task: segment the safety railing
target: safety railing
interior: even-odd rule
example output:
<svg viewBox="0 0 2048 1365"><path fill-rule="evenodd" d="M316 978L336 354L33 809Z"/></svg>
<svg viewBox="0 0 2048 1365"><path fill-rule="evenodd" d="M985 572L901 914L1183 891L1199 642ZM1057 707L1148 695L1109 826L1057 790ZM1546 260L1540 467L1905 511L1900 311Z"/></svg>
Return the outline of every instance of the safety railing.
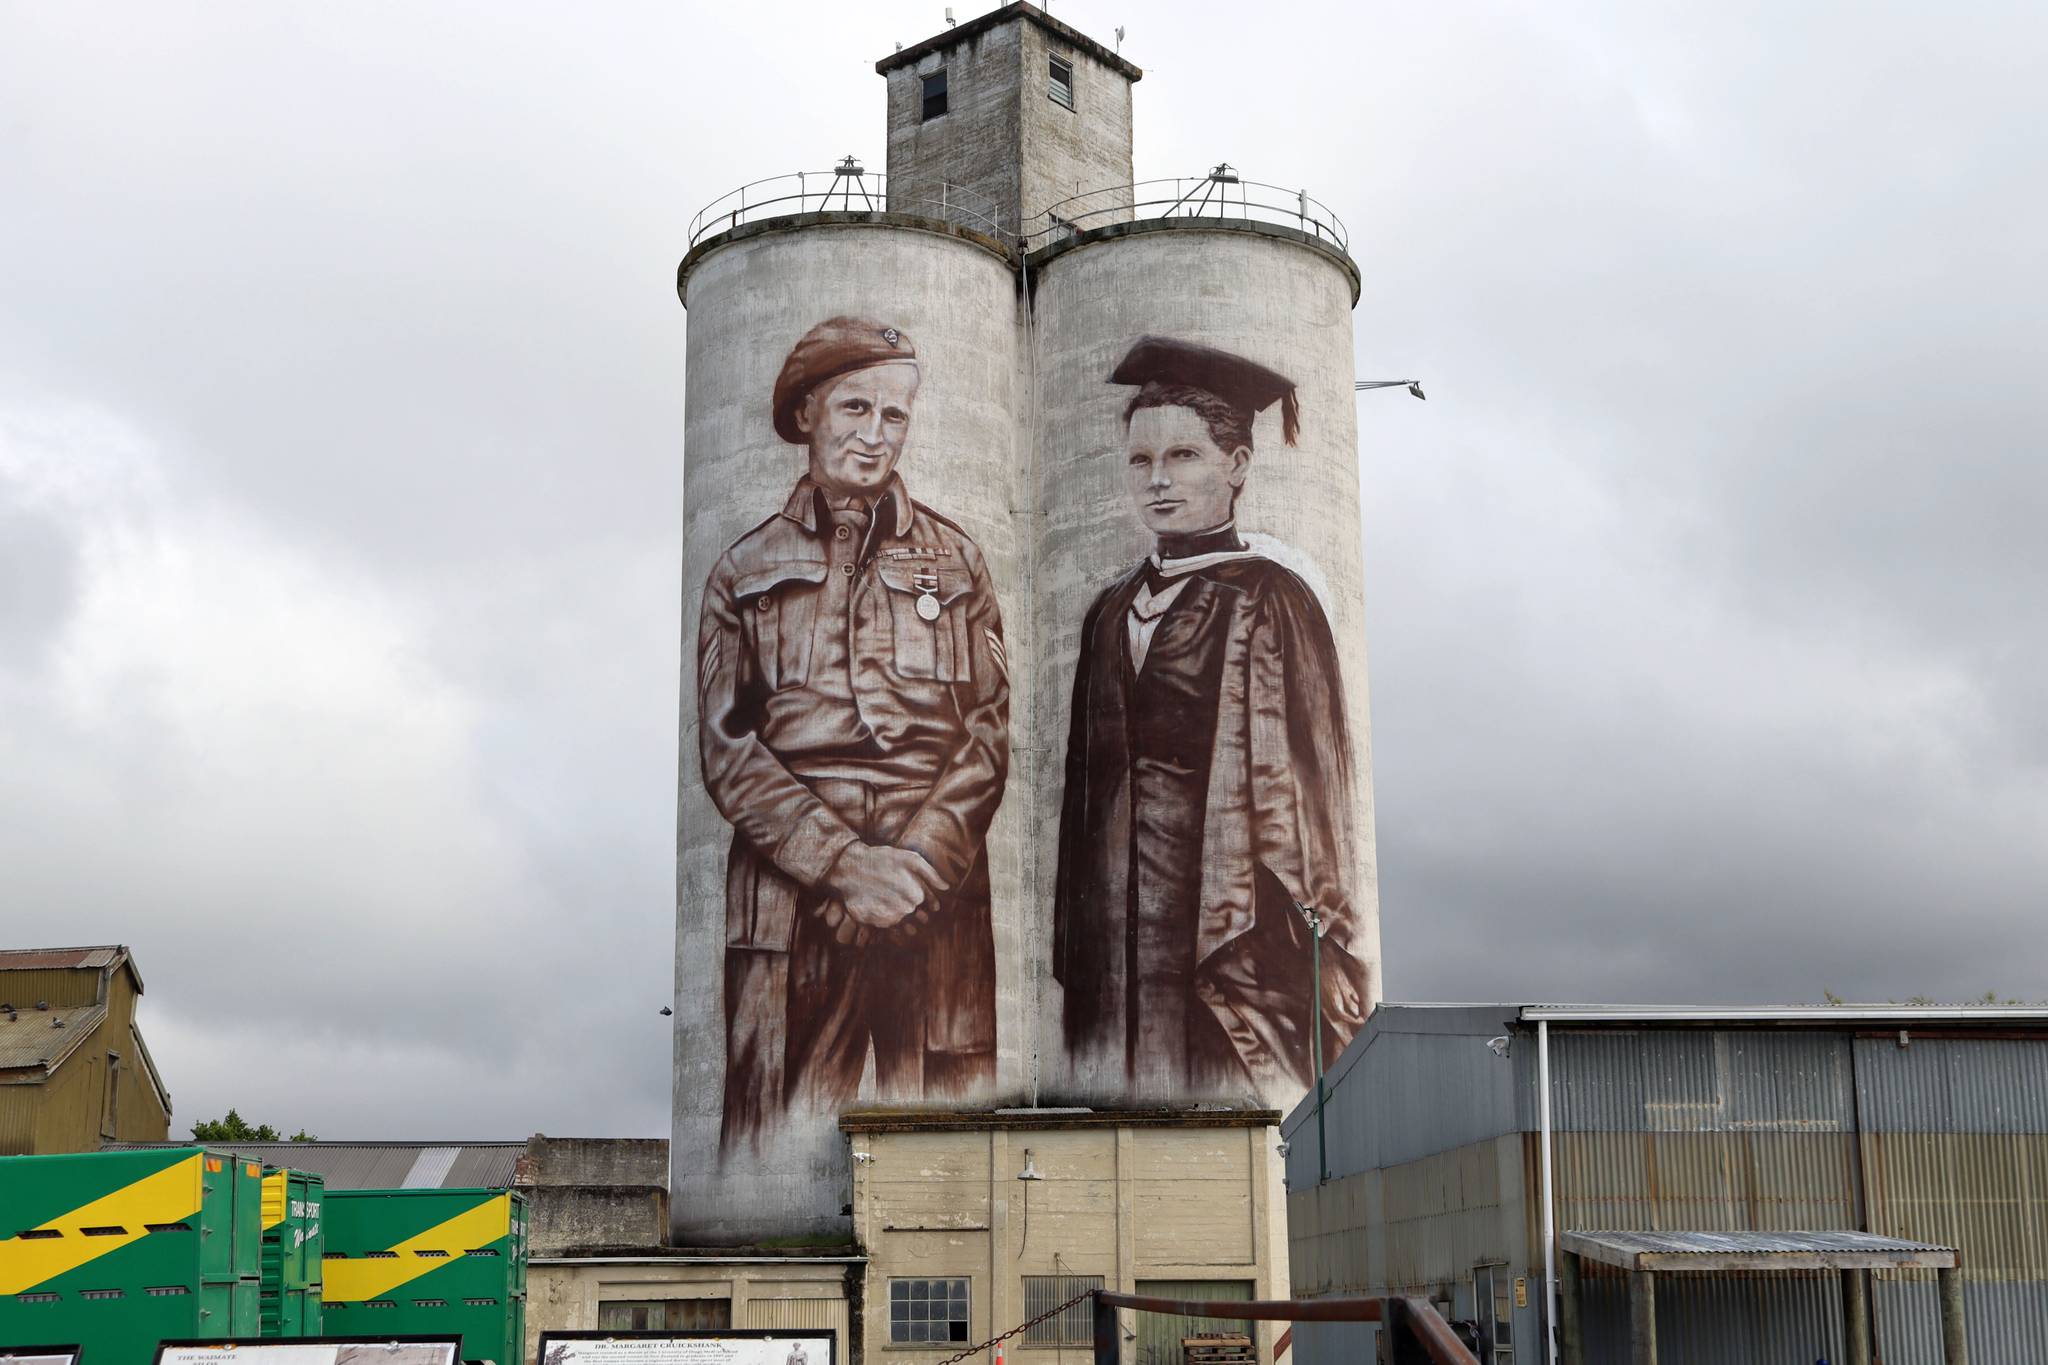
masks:
<svg viewBox="0 0 2048 1365"><path fill-rule="evenodd" d="M1101 1290L1094 1292L1092 1329L1095 1365L1119 1365L1121 1338L1115 1314L1118 1308L1195 1318L1305 1322L1377 1322L1387 1337L1384 1359L1391 1365L1481 1365L1476 1356L1428 1301L1417 1297L1309 1299L1266 1301L1194 1301L1165 1299Z"/></svg>
<svg viewBox="0 0 2048 1365"><path fill-rule="evenodd" d="M690 221L688 239L692 248L703 238L753 222L814 212L895 212L935 219L992 236L1005 237L1006 229L996 204L983 194L944 182L907 192L900 187L892 198L884 173L866 170L858 160L849 156L831 170L793 173L769 177L739 187L709 204Z"/></svg>
<svg viewBox="0 0 2048 1365"><path fill-rule="evenodd" d="M1328 242L1348 254L1348 234L1336 213L1303 189L1292 189L1244 179L1229 164L1219 164L1204 176L1153 180L1096 188L1062 199L1026 221L1024 235L1029 248L1036 249L1099 226L1134 219L1157 218L1237 219L1286 226Z"/></svg>

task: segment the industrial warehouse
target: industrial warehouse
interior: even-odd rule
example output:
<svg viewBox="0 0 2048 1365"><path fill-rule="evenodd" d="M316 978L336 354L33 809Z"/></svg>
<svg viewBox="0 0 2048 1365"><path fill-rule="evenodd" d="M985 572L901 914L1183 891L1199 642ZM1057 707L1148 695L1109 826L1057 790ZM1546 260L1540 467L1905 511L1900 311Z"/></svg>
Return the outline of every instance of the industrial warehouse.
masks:
<svg viewBox="0 0 2048 1365"><path fill-rule="evenodd" d="M1561 1361L2026 1361L2048 1359L2048 1302L2036 1165L2048 1135L2048 1009L1992 1006L1831 1006L1779 1009L1397 1004L1384 1006L1328 1072L1324 1106L1307 1099L1286 1120L1290 1268L1296 1292L1308 1296L1421 1294L1448 1316L1475 1321L1498 1362L1546 1360L1546 1285L1555 1285ZM1345 1328L1313 1325L1295 1336L1303 1365L1359 1358Z"/></svg>
<svg viewBox="0 0 2048 1365"><path fill-rule="evenodd" d="M374 1141L175 1139L170 1092L141 1037L142 976L126 946L0 952L0 1363L27 1349L60 1365L357 1365L263 1353L281 1343L436 1344L451 1365L698 1365L1102 1365L2039 1365L2048 1343L2048 1010L2013 1005L1708 1007L1395 1003L1384 998L1356 394L1375 387L1424 399L1421 380L1360 380L1352 330L1362 276L1344 220L1312 193L1220 160L1177 179L1139 179L1132 155L1138 64L1038 6L1017 0L880 56L886 169L853 156L750 182L705 206L678 242L674 297L687 312L673 989L644 1004L673 1020L668 1139L467 1134Z"/></svg>

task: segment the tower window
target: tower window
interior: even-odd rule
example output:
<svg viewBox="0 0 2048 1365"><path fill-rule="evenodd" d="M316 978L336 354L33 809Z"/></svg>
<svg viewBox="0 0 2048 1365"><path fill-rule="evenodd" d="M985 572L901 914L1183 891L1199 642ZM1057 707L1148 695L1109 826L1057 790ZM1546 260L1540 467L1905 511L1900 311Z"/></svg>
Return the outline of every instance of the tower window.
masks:
<svg viewBox="0 0 2048 1365"><path fill-rule="evenodd" d="M1048 96L1055 102L1069 109L1074 109L1073 79L1071 63L1058 57L1050 57Z"/></svg>
<svg viewBox="0 0 2048 1365"><path fill-rule="evenodd" d="M944 67L922 76L922 120L927 121L946 113L948 105L947 94L947 74Z"/></svg>

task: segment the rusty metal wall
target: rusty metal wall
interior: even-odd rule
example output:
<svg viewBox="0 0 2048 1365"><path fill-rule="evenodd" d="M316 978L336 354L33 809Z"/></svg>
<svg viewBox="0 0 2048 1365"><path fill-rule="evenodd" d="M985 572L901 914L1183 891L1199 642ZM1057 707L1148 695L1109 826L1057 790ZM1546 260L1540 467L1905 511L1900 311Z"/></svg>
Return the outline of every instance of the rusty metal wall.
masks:
<svg viewBox="0 0 2048 1365"><path fill-rule="evenodd" d="M1972 1359L1978 1365L2040 1365L2048 1360L2048 1036L1977 1037L1836 1030L1690 1027L1551 1027L1555 1175L1559 1229L1732 1230L1861 1229L1961 1248ZM1318 1186L1312 1108L1304 1104L1287 1119L1290 1234L1320 1292L1426 1288L1512 1229L1511 1263L1525 1267L1540 1297L1541 1262L1534 1037L1517 1032L1506 1067L1483 1047L1500 1007L1428 1010L1386 1008L1331 1071L1345 1071L1328 1108L1331 1184ZM1839 1288L1828 1276L1667 1276L1659 1284L1662 1360L1679 1365L1745 1365L1840 1358ZM1938 1365L1938 1326L1932 1273L1879 1274L1872 1290L1878 1343L1885 1365ZM1593 1361L1625 1359L1626 1316L1618 1277L1590 1275L1588 1326ZM1522 1133L1523 1159L1485 1166L1471 1146L1487 1131ZM1335 1356L1308 1333L1297 1337L1298 1365L1324 1365ZM1516 1326L1530 1348L1541 1342L1533 1312Z"/></svg>
<svg viewBox="0 0 2048 1365"><path fill-rule="evenodd" d="M33 1085L0 1085L0 1155L24 1155L33 1153L35 1124L39 1106L37 1097L42 1087Z"/></svg>
<svg viewBox="0 0 2048 1365"><path fill-rule="evenodd" d="M9 1004L20 1010L31 1010L41 1001L53 1006L88 1005L98 1001L101 973L98 969L38 968L0 971L0 1004Z"/></svg>
<svg viewBox="0 0 2048 1365"><path fill-rule="evenodd" d="M1791 1230L1859 1227L1850 1039L1840 1034L1648 1029L1552 1033L1554 1153L1560 1229L1706 1230Z"/></svg>
<svg viewBox="0 0 2048 1365"><path fill-rule="evenodd" d="M1870 1230L1957 1246L1962 1253L1973 1362L2048 1362L2048 1039L1933 1037L1895 1034L1857 1038L1854 1043ZM1872 1297L1887 1361L1939 1359L1933 1276L1895 1273L1879 1276Z"/></svg>
<svg viewBox="0 0 2048 1365"><path fill-rule="evenodd" d="M1832 1275L1661 1275L1657 1290L1658 1358L1661 1365L1806 1365L1810 1362L1842 1359L1839 1285ZM1584 1284L1584 1322L1588 1361L1601 1365L1629 1360L1628 1315L1624 1281L1619 1274L1589 1275ZM1886 1352L1884 1365L1921 1365L1920 1358ZM1542 1360L1538 1341L1531 1359ZM1926 1365L1938 1365L1938 1356L1926 1359Z"/></svg>
<svg viewBox="0 0 2048 1365"><path fill-rule="evenodd" d="M1857 1228L1961 1248L1973 1360L1982 1365L2035 1365L2048 1360L2048 1039L1998 1038L1857 1037L1844 1032L1647 1029L1552 1033L1554 1139L1559 1228L1746 1229ZM1840 1308L1833 1284L1794 1277L1665 1277L1659 1290L1667 1360L1718 1364L1774 1358L1815 1360ZM1936 1365L1940 1358L1932 1274L1885 1273L1873 1285L1878 1342L1888 1365ZM1599 1333L1625 1329L1625 1319L1602 1311ZM1602 1279L1598 1292L1618 1295L1618 1281Z"/></svg>

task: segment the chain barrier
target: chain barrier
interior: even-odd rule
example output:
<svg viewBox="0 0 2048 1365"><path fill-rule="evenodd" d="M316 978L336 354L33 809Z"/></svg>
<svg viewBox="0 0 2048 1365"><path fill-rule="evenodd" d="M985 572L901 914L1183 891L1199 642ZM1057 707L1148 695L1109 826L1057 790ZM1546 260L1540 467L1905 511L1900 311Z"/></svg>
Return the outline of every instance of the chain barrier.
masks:
<svg viewBox="0 0 2048 1365"><path fill-rule="evenodd" d="M1031 1328L1093 1297L1095 1290L1089 1290L1013 1328L978 1345L966 1349L939 1362L938 1365L955 1365Z"/></svg>

